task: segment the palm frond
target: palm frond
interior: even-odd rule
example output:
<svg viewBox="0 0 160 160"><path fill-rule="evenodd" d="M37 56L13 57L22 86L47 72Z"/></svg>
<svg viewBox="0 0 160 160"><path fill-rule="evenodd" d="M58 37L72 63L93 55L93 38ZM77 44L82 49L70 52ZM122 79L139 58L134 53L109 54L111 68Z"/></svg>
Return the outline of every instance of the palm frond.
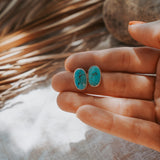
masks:
<svg viewBox="0 0 160 160"><path fill-rule="evenodd" d="M4 1L0 1L0 94L1 108L5 101L17 95L32 86L36 85L37 83L42 82L53 75L55 71L63 66L64 59L75 52L87 50L91 49L101 42L108 35L103 22L102 13L103 0L40 0L42 1L36 0L6 0Z"/></svg>

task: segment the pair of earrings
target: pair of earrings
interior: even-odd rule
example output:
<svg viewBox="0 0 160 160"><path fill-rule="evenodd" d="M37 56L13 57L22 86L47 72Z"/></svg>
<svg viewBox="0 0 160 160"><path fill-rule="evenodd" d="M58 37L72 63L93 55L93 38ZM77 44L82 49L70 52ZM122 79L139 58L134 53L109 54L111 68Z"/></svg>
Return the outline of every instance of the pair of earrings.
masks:
<svg viewBox="0 0 160 160"><path fill-rule="evenodd" d="M74 83L77 89L80 90L84 90L87 86L87 75L84 69L80 68L77 68L74 73ZM95 87L99 86L101 79L101 72L98 66L91 66L88 71L88 81L90 86Z"/></svg>

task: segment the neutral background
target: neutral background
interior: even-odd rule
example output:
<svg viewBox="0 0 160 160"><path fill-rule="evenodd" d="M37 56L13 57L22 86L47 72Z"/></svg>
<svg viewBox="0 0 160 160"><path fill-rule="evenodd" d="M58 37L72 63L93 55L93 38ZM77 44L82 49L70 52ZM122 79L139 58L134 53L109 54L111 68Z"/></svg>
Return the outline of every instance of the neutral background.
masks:
<svg viewBox="0 0 160 160"><path fill-rule="evenodd" d="M113 136L107 134L99 131L88 126L84 124L73 114L64 112L59 109L56 103L57 92L53 91L50 84L51 80L48 80L45 84L39 85L33 90L27 93L22 94L11 100L7 102L4 108L0 112L0 160L160 160L160 153L139 145L134 144ZM95 49L108 48L111 41L110 36L105 43L100 45Z"/></svg>

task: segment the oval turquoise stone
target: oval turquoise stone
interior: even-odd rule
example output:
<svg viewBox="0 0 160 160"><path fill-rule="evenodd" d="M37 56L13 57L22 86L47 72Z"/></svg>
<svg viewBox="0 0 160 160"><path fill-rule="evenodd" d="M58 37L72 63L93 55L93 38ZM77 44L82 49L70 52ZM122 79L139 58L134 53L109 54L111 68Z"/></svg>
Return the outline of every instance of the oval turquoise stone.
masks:
<svg viewBox="0 0 160 160"><path fill-rule="evenodd" d="M88 78L89 84L93 87L95 87L99 85L101 80L101 72L98 66L93 66L89 68L88 74Z"/></svg>
<svg viewBox="0 0 160 160"><path fill-rule="evenodd" d="M79 68L75 70L74 75L74 81L76 88L80 90L84 90L86 88L87 84L87 80L86 73L83 69Z"/></svg>

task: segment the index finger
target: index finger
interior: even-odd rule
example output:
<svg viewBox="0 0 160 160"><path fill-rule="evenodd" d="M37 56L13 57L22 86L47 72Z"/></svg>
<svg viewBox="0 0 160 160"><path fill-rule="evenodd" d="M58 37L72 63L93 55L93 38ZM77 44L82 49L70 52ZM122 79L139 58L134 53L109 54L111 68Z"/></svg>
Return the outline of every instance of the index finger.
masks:
<svg viewBox="0 0 160 160"><path fill-rule="evenodd" d="M80 67L85 69L86 70L92 65L98 65L104 73L105 72L112 72L116 71L116 72L120 71L120 72L141 73L151 73L151 74L156 72L156 65L160 54L160 50L147 47L137 47L133 48L129 47L122 47L120 48L115 48L97 51L93 51L77 53L72 55L66 59L65 64L65 69L69 71L74 71L75 69Z"/></svg>

